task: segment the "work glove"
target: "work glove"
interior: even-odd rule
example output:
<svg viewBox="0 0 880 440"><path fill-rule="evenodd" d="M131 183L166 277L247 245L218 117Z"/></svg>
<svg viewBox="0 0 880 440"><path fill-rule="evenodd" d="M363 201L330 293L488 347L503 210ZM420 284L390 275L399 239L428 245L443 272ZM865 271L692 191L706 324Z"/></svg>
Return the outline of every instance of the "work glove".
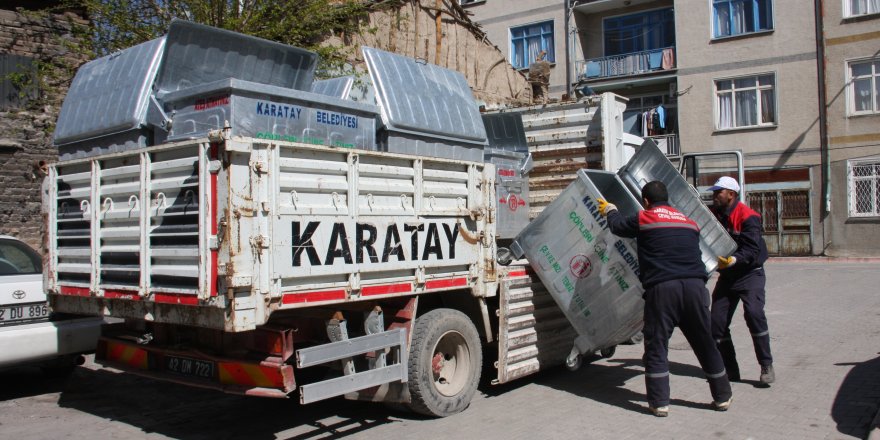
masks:
<svg viewBox="0 0 880 440"><path fill-rule="evenodd" d="M602 216L607 216L609 212L617 210L616 205L608 202L602 198L597 198L598 206L599 211Z"/></svg>
<svg viewBox="0 0 880 440"><path fill-rule="evenodd" d="M727 257L719 256L718 259L718 269L721 270L726 269L733 266L736 262L737 261L735 257L733 256Z"/></svg>

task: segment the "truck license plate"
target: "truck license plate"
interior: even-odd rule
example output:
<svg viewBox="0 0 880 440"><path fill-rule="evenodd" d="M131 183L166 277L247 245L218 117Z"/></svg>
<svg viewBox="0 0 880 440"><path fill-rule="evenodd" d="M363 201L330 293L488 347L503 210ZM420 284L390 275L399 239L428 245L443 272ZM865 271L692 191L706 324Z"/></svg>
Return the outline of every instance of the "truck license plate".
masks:
<svg viewBox="0 0 880 440"><path fill-rule="evenodd" d="M12 306L0 307L0 323L5 323L19 321L39 319L48 317L50 313L48 305L44 303L39 303L35 304L27 304Z"/></svg>
<svg viewBox="0 0 880 440"><path fill-rule="evenodd" d="M212 379L214 375L214 362L173 356L165 356L165 366L166 370L172 372L184 375L188 375L203 378Z"/></svg>

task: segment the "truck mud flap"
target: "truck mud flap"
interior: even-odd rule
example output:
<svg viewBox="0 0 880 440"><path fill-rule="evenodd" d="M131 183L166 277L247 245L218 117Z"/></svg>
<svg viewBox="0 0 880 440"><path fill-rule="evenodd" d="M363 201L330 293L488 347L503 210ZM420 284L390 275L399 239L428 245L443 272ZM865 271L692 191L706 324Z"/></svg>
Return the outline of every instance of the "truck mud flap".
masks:
<svg viewBox="0 0 880 440"><path fill-rule="evenodd" d="M391 382L407 382L408 378L407 365L403 360L407 359L407 333L405 329L399 328L349 339L345 327L345 320L328 324L328 332L334 341L326 344L296 350L296 368L305 368L337 361L341 361L343 366L343 376L300 386L300 403L305 404L361 390ZM370 368L363 371L355 371L352 357L373 352L377 354L370 363ZM396 363L389 364L386 360L385 349L390 349L391 358L396 360Z"/></svg>

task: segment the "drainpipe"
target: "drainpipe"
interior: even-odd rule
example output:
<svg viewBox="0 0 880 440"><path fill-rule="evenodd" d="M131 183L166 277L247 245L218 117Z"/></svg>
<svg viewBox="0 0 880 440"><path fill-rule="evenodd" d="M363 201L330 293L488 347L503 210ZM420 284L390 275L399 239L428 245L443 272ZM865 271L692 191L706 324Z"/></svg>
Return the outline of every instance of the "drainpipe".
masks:
<svg viewBox="0 0 880 440"><path fill-rule="evenodd" d="M825 65L823 0L814 0L816 35L817 67L819 114L820 148L822 172L822 217L826 222L829 218L831 211L831 169L828 137L827 116L826 83ZM823 255L827 244L825 232L827 225L823 229L823 244L822 251Z"/></svg>
<svg viewBox="0 0 880 440"><path fill-rule="evenodd" d="M566 77L566 93L571 100L572 95L572 83L571 79L572 75L571 56L571 38L573 38L570 29L571 0L564 0L564 26L566 35L565 42L565 48L566 56L565 54Z"/></svg>

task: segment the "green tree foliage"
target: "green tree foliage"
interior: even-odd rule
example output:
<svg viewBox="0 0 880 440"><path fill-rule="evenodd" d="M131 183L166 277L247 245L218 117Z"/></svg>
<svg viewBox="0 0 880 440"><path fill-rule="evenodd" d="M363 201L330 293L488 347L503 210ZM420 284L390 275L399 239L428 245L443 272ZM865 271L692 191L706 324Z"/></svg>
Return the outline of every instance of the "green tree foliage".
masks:
<svg viewBox="0 0 880 440"><path fill-rule="evenodd" d="M329 35L359 32L362 20L371 9L376 7L376 3L363 0L140 0L69 0L64 6L76 8L84 11L90 23L84 31L89 38L83 49L90 51L92 56L97 57L159 37L165 33L172 19L178 18L238 32L315 51L320 55L319 73L342 71L351 48L323 44Z"/></svg>

